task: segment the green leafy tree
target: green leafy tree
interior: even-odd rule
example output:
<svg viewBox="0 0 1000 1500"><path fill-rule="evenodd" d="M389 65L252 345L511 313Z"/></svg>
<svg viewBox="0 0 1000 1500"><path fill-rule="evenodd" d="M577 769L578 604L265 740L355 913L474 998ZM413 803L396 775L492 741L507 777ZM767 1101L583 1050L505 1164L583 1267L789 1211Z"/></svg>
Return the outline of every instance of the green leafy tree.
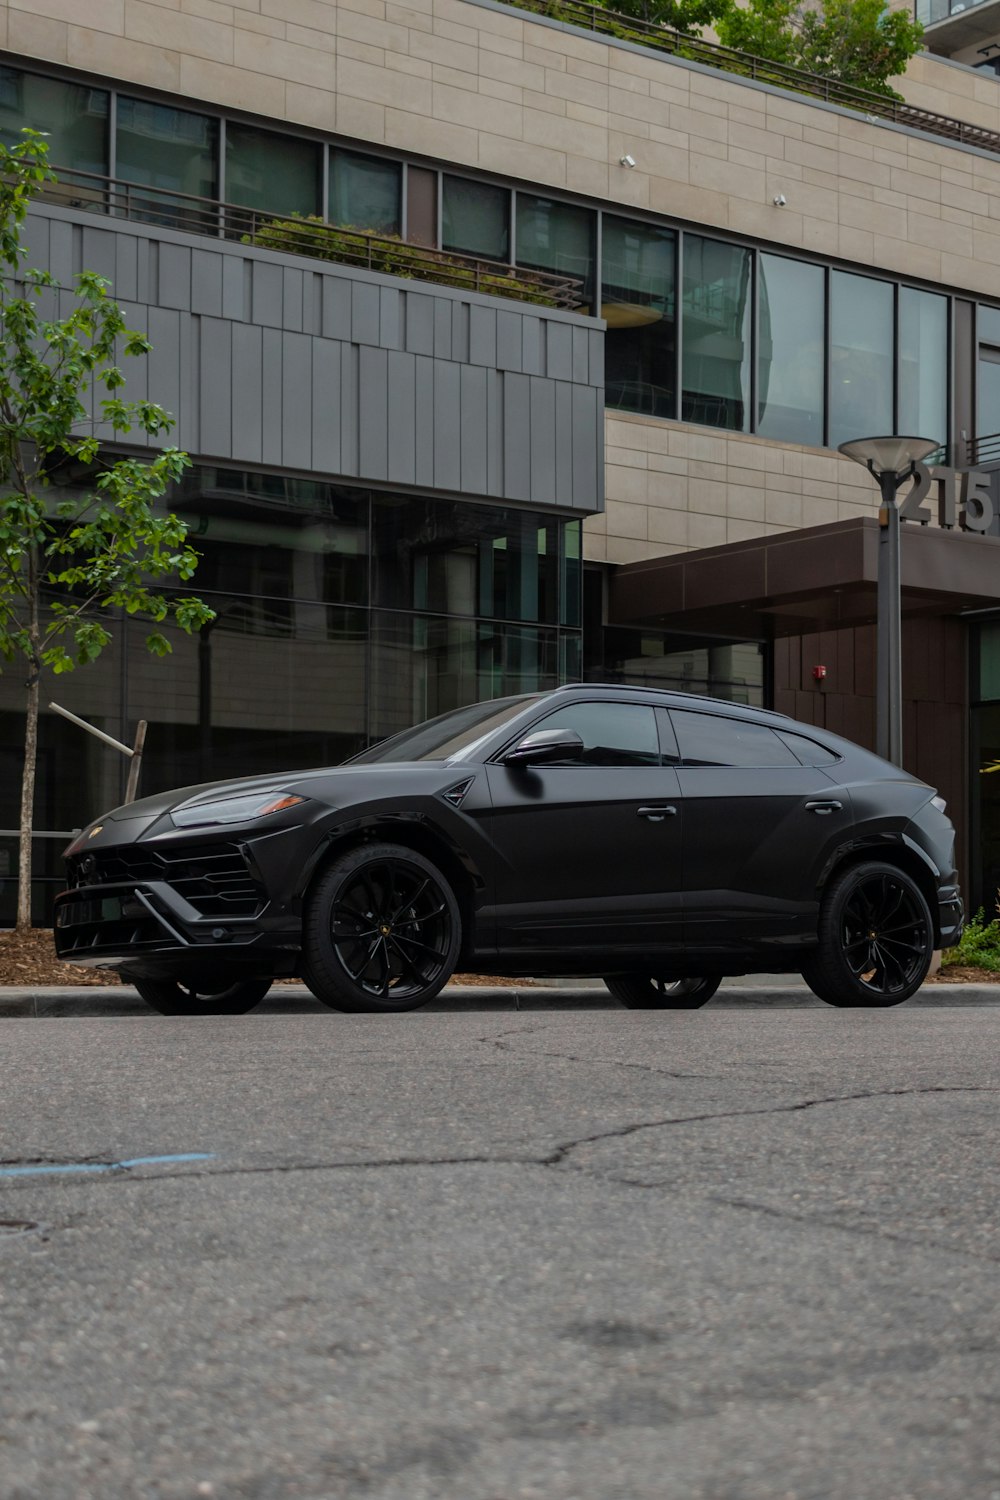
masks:
<svg viewBox="0 0 1000 1500"><path fill-rule="evenodd" d="M800 0L751 0L743 7L730 0L714 27L724 45L779 63L797 67L858 88L899 98L887 80L904 73L907 63L920 47L924 28L904 10L889 10L885 0L819 0L815 3L804 3Z"/></svg>
<svg viewBox="0 0 1000 1500"><path fill-rule="evenodd" d="M169 619L186 631L197 630L214 616L200 599L163 594L167 580L191 578L198 556L186 543L186 525L174 515L156 511L156 502L190 462L186 455L169 445L143 456L104 460L94 428L103 422L121 442L133 429L156 438L169 431L173 420L156 404L121 399L124 376L117 359L147 355L151 345L129 328L104 279L87 271L76 278L73 307L64 318L46 318L41 309L56 311L60 289L49 272L24 268L23 226L31 201L55 177L46 164L47 142L29 130L12 148L0 145L0 658L26 672L26 717L21 795L17 928L30 927L31 846L41 683L47 674L61 674L95 661L111 640L111 625L127 613L150 623L145 645L156 656L172 649L160 626ZM69 457L95 475L92 492L68 498L50 483L53 464Z"/></svg>
<svg viewBox="0 0 1000 1500"><path fill-rule="evenodd" d="M728 9L733 0L614 0L607 8L652 24L658 24L688 36L697 35L703 28L713 26Z"/></svg>

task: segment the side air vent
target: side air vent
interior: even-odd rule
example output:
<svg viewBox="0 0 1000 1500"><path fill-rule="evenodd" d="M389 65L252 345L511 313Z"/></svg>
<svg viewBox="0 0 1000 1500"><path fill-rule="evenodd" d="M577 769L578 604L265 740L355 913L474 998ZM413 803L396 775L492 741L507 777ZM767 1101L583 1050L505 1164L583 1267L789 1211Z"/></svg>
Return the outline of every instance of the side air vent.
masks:
<svg viewBox="0 0 1000 1500"><path fill-rule="evenodd" d="M441 794L444 799L456 808L461 806L475 779L475 776L467 778Z"/></svg>

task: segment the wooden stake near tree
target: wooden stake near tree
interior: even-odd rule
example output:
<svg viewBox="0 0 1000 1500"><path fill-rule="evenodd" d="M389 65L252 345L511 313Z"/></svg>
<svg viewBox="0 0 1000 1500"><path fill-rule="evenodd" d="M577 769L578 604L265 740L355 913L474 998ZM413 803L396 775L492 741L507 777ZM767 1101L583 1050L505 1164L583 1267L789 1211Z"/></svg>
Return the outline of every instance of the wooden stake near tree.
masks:
<svg viewBox="0 0 1000 1500"><path fill-rule="evenodd" d="M187 527L176 515L154 509L155 504L191 462L178 448L166 446L123 457L105 452L93 429L102 423L122 446L133 429L155 439L170 431L174 421L162 408L148 401L127 402L118 394L126 381L116 358L146 356L151 346L144 336L129 329L106 280L86 270L75 279L76 305L66 318L45 318L40 306L57 307L60 286L48 271L23 268L22 227L32 200L55 176L46 164L47 144L36 132L26 130L16 147L0 146L0 657L25 671L26 710L21 798L17 930L31 926L31 852L41 683L46 673L58 675L95 661L112 639L111 626L124 615L140 616L151 626L144 642L154 656L170 653L170 641L157 626L168 620L190 633L215 617L202 599L157 591L192 577L199 557L186 541ZM94 476L91 492L61 497L49 478L55 464L69 457Z"/></svg>

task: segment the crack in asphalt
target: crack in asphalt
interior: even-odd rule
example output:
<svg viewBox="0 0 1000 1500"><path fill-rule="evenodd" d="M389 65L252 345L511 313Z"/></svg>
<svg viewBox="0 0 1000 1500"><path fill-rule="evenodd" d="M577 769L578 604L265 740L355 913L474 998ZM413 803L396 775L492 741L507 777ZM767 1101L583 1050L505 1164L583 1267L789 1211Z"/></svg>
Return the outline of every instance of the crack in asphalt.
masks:
<svg viewBox="0 0 1000 1500"><path fill-rule="evenodd" d="M641 1121L572 1139L543 1154L424 1156L377 1157L346 1161L279 1163L138 1174L129 1166L100 1178L118 1184L226 1176L281 1175L305 1172L376 1170L399 1168L479 1165L486 1166L521 1165L548 1168L572 1165L570 1155L584 1147L608 1141L626 1139L645 1131L732 1119L755 1118L792 1113L825 1106L881 1099L947 1094L997 1094L999 1087L971 1085L932 1085L920 1087L867 1091L855 1094L827 1096L768 1107L722 1111ZM652 1189L665 1185L616 1176L612 1168L577 1167L573 1169L595 1176L608 1176L621 1185ZM7 1191L20 1190L7 1184Z"/></svg>

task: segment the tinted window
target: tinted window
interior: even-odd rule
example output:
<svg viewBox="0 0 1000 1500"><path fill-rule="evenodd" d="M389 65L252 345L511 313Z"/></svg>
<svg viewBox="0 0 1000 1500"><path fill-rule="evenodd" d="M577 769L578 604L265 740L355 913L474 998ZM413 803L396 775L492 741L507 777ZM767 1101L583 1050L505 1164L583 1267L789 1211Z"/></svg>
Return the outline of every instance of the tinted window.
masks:
<svg viewBox="0 0 1000 1500"><path fill-rule="evenodd" d="M835 764L841 757L831 750L803 736L796 734L782 731L779 738L790 747L796 756L803 764L811 766L823 766Z"/></svg>
<svg viewBox="0 0 1000 1500"><path fill-rule="evenodd" d="M584 742L584 752L581 758L564 762L549 762L553 764L604 766L640 766L658 765L660 760L654 708L631 703L572 703L544 719L534 729L570 728L576 731Z"/></svg>
<svg viewBox="0 0 1000 1500"><path fill-rule="evenodd" d="M794 766L800 763L775 732L765 726L711 714L672 710L672 718L684 764L697 766L762 767Z"/></svg>

